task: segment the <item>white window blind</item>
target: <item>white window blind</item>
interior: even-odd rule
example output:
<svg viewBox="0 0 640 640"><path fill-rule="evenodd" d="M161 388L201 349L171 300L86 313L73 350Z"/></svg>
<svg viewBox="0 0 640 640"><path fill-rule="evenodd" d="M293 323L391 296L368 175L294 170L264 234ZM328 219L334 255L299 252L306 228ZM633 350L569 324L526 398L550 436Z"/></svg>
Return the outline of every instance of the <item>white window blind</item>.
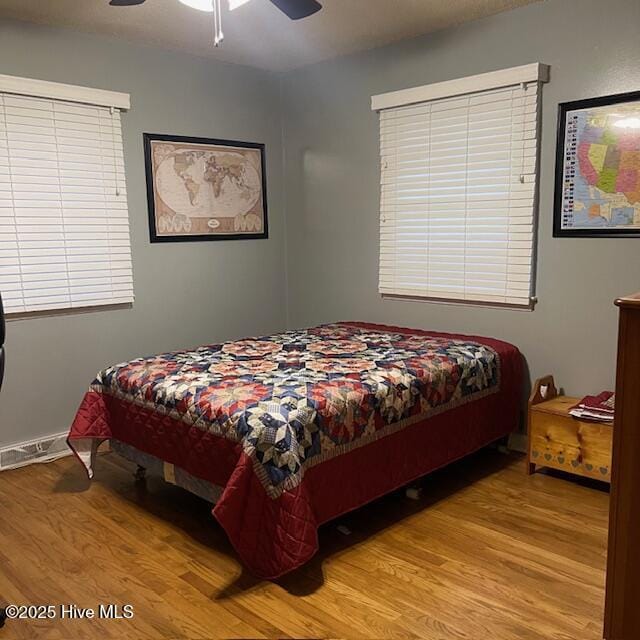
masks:
<svg viewBox="0 0 640 640"><path fill-rule="evenodd" d="M381 188L379 290L383 294L530 307L533 295L534 239L537 180L539 81L533 81L381 109L380 114ZM373 99L383 103L390 99L379 96Z"/></svg>
<svg viewBox="0 0 640 640"><path fill-rule="evenodd" d="M22 95L2 91L3 82L8 76L0 76L0 285L6 312L13 313L133 302L133 281L120 114L117 108L46 97L51 87L82 92L81 88L43 83L42 95ZM89 89L99 96L110 93Z"/></svg>

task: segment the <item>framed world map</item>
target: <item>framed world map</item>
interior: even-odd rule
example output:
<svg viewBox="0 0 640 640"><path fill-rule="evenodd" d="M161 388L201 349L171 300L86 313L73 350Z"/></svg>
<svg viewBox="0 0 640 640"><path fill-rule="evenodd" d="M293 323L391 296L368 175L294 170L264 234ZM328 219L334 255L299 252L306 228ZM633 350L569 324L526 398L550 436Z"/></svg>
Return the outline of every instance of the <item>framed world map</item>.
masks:
<svg viewBox="0 0 640 640"><path fill-rule="evenodd" d="M205 240L268 238L268 232L264 144L144 133L144 142L150 233L151 242L199 241Z"/></svg>
<svg viewBox="0 0 640 640"><path fill-rule="evenodd" d="M554 219L554 236L597 237L601 236L622 237L640 234L640 92L636 92L559 104Z"/></svg>

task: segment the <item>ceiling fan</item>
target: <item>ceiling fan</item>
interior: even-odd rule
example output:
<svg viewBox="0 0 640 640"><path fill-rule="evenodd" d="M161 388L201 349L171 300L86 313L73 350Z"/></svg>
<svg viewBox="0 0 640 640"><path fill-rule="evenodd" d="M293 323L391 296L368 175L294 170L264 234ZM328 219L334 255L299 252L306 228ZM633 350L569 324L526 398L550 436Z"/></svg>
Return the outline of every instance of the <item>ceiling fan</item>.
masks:
<svg viewBox="0 0 640 640"><path fill-rule="evenodd" d="M292 20L298 20L312 15L320 10L323 6L316 0L268 0L284 13ZM220 0L179 0L184 4L193 8L216 13L216 3ZM110 0L110 5L115 6L133 6L143 4L146 0ZM232 10L248 2L250 0L229 0L229 8Z"/></svg>
<svg viewBox="0 0 640 640"><path fill-rule="evenodd" d="M322 9L322 5L316 0L268 0L284 13L292 20L298 20L314 14ZM182 3L192 8L213 13L214 39L214 46L217 47L221 44L224 38L222 30L221 4L223 0L178 0ZM110 0L110 5L120 7L142 5L146 0ZM250 0L228 0L229 8L231 11L246 3Z"/></svg>

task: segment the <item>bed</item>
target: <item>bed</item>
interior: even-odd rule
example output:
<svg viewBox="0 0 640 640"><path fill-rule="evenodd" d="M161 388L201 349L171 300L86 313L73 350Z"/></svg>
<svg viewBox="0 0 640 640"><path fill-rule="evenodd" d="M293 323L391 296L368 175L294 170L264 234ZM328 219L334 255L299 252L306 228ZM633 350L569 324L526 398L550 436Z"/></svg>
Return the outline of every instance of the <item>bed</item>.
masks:
<svg viewBox="0 0 640 640"><path fill-rule="evenodd" d="M495 339L439 333L364 323L343 322L140 358L102 370L86 392L70 431L68 442L92 478L97 446L108 438L116 452L148 468L158 467L165 478L215 503L213 511L245 565L258 576L272 580L306 563L318 549L318 526L506 436L518 426L522 395L522 357L515 346Z"/></svg>

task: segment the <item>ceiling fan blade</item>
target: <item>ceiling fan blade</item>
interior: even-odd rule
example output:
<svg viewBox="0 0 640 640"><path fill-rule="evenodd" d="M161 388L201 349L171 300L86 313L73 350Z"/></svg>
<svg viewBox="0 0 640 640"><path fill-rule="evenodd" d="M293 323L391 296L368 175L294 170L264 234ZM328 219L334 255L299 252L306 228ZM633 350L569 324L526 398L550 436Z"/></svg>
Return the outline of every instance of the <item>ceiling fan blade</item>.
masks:
<svg viewBox="0 0 640 640"><path fill-rule="evenodd" d="M110 0L109 4L112 6L132 6L139 5L145 2L145 0Z"/></svg>
<svg viewBox="0 0 640 640"><path fill-rule="evenodd" d="M296 20L302 19L314 14L322 9L322 5L316 0L269 0L291 19Z"/></svg>

